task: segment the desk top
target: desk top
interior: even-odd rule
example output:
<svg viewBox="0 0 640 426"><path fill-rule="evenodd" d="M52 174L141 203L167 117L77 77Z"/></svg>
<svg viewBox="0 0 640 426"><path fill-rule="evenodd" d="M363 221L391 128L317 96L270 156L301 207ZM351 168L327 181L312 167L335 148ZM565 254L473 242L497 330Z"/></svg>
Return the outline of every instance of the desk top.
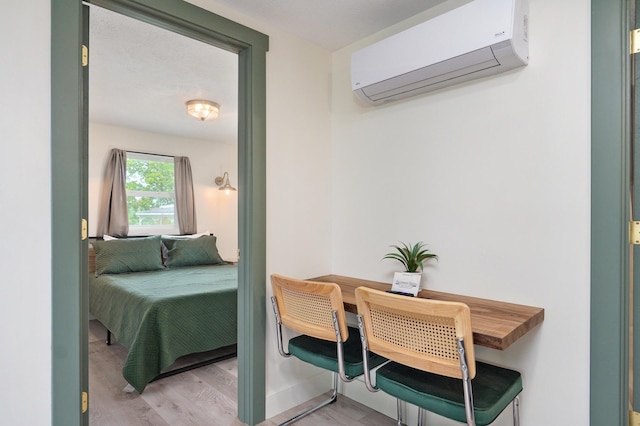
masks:
<svg viewBox="0 0 640 426"><path fill-rule="evenodd" d="M476 345L503 350L536 326L544 321L544 309L540 308L479 298L428 290L422 290L418 293L418 297L440 300L460 302L467 304L470 309L474 340ZM355 291L357 287L364 286L384 291L390 289L390 284L337 275L327 275L309 279L313 281L337 283L341 288L346 312L357 313Z"/></svg>

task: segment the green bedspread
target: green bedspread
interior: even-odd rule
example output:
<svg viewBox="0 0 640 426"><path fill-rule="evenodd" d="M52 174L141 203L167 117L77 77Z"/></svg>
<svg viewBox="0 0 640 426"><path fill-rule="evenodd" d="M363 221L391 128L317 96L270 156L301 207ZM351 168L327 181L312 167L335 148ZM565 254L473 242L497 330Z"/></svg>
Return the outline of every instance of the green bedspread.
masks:
<svg viewBox="0 0 640 426"><path fill-rule="evenodd" d="M186 267L158 271L105 275L90 278L90 312L111 331L118 341L129 350L123 369L123 376L140 394L149 382L179 357L188 354L210 350L237 343L237 266L231 265Z"/></svg>

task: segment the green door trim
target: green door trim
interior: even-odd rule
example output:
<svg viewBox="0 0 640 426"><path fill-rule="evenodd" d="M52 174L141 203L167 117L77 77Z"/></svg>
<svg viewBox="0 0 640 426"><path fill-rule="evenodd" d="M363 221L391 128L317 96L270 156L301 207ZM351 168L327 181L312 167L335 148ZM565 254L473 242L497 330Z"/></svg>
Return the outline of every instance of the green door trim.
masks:
<svg viewBox="0 0 640 426"><path fill-rule="evenodd" d="M592 0L591 52L592 56L591 74L591 133L592 176L591 183L591 339L590 364L590 424L594 426L628 424L628 350L629 346L628 323L629 250L627 232L627 224L629 220L630 106L630 88L628 34L628 6L626 0Z"/></svg>
<svg viewBox="0 0 640 426"><path fill-rule="evenodd" d="M242 257L239 263L238 317L239 321L238 360L239 369L238 390L238 417L243 423L254 425L264 420L265 410L266 238L266 53L268 49L268 36L180 0L94 0L93 3L238 53L239 57L239 139L238 143L239 231L239 245ZM52 237L52 424L62 426L84 424L80 412L80 395L83 372L81 368L82 334L81 316L82 297L79 278L86 267L81 260L83 250L80 241L82 158L82 100L80 57L82 27L81 0L52 0L52 69L51 73L52 95Z"/></svg>
<svg viewBox="0 0 640 426"><path fill-rule="evenodd" d="M51 0L51 7L51 68L51 209L52 315L52 425L77 425L82 420L81 409L81 394L83 390L82 359L83 332L81 322L82 295L80 281L83 272L81 234L82 190L82 104L82 71L80 61L82 27L81 2L71 0L61 1Z"/></svg>

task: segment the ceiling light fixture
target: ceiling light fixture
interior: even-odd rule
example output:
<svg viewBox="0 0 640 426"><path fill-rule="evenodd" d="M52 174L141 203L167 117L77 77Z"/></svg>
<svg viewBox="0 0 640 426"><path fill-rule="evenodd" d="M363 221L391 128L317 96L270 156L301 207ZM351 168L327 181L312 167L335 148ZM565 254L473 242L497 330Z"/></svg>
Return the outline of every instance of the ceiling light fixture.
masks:
<svg viewBox="0 0 640 426"><path fill-rule="evenodd" d="M226 194L229 195L230 191L236 191L236 188L232 187L229 182L229 177L227 172L224 172L223 176L221 177L216 177L215 180L215 184L219 186L220 186L219 190L225 190Z"/></svg>
<svg viewBox="0 0 640 426"><path fill-rule="evenodd" d="M219 104L211 101L198 99L199 100L191 100L186 102L187 112L190 115L202 121L208 120L215 119L219 116L220 106Z"/></svg>

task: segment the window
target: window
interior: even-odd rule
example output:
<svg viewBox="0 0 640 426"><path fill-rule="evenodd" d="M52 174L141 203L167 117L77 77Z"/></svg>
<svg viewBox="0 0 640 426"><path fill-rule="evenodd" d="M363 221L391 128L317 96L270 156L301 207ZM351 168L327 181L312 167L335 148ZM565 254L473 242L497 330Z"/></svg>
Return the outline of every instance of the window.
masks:
<svg viewBox="0 0 640 426"><path fill-rule="evenodd" d="M127 152L126 175L126 185L128 216L130 235L147 235L167 233L179 233L175 210L175 192L174 161L173 157Z"/></svg>

